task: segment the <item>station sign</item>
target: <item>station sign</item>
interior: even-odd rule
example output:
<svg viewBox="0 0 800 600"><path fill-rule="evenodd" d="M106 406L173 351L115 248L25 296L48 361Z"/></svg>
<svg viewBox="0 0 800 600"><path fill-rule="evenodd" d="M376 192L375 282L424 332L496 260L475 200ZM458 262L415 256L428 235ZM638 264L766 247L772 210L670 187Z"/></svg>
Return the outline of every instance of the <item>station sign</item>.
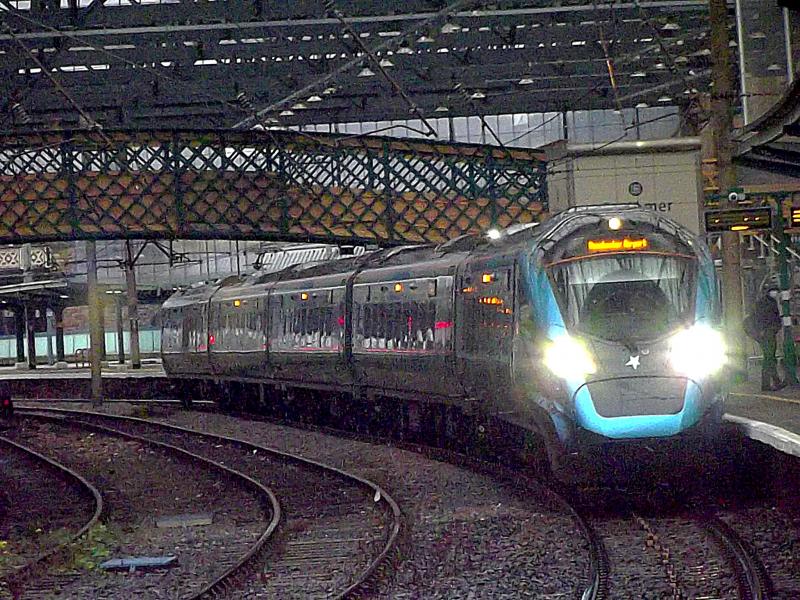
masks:
<svg viewBox="0 0 800 600"><path fill-rule="evenodd" d="M705 228L707 233L730 231L739 232L744 231L770 229L772 225L772 211L770 207L751 207L747 208L709 210L705 211ZM797 216L800 220L800 209Z"/></svg>
<svg viewBox="0 0 800 600"><path fill-rule="evenodd" d="M788 227L793 228L800 228L800 207L792 207L791 212L789 216L789 223Z"/></svg>

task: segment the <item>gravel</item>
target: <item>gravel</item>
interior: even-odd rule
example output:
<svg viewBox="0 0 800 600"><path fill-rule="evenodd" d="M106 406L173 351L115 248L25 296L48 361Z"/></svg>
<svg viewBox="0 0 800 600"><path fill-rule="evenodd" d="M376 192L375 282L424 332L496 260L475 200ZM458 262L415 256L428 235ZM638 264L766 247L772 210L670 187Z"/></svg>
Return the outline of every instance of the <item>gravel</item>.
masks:
<svg viewBox="0 0 800 600"><path fill-rule="evenodd" d="M396 499L403 510L408 533L402 558L391 577L381 582L374 596L381 598L518 598L523 595L539 598L571 598L584 583L588 568L588 549L572 517L559 511L544 488L534 494L479 474L388 446L374 445L274 424L243 420L224 415L178 411L167 420L180 425L240 437L334 465L375 481Z"/></svg>
<svg viewBox="0 0 800 600"><path fill-rule="evenodd" d="M80 530L93 517L94 503L92 496L72 479L66 479L56 469L18 449L5 444L0 444L0 577L8 575L17 567L21 566Z"/></svg>
<svg viewBox="0 0 800 600"><path fill-rule="evenodd" d="M213 579L258 537L266 524L262 509L253 496L196 463L154 450L139 443L101 434L80 432L50 424L23 420L14 434L15 438L75 469L98 487L106 505L104 525L91 533L88 540L81 544L71 562L28 588L22 598L53 598L55 589L61 598L179 598ZM176 555L180 566L162 571L127 573L107 573L95 567L107 558ZM155 522L158 517L201 512L212 512L215 520L211 526L169 529L156 528Z"/></svg>

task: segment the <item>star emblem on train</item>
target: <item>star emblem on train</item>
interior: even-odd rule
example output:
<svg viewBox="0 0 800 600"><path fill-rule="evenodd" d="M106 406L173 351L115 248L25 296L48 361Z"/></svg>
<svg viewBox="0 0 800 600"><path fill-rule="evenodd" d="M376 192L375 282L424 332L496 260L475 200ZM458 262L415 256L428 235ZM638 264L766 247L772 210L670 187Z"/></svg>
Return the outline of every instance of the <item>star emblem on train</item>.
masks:
<svg viewBox="0 0 800 600"><path fill-rule="evenodd" d="M635 355L637 356L631 356L630 355L629 360L625 365L625 366L629 366L633 368L635 370L637 370L640 365L640 355Z"/></svg>

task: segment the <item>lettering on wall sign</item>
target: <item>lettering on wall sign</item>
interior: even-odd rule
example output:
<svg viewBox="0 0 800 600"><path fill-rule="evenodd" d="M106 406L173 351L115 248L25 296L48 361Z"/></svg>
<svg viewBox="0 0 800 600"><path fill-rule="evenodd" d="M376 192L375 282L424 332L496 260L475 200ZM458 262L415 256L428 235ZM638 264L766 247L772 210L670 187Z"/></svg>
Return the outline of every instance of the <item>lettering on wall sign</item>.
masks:
<svg viewBox="0 0 800 600"><path fill-rule="evenodd" d="M659 212L671 212L673 204L673 202L661 202L657 203L646 203L642 206L647 209Z"/></svg>

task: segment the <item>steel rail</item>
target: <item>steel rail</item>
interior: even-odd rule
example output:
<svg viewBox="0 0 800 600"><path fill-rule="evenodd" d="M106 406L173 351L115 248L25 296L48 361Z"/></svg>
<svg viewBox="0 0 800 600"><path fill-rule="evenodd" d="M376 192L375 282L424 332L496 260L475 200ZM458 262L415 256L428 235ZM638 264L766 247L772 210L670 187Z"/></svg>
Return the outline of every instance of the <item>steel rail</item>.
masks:
<svg viewBox="0 0 800 600"><path fill-rule="evenodd" d="M554 500L566 510L573 518L589 546L590 567L587 576L588 584L582 589L576 590L576 600L608 600L608 581L610 570L607 553L603 542L580 511L571 504L564 489L559 484L549 483L514 470L499 460L496 463L481 459L447 448L360 433L326 426L290 422L291 425L300 426L307 430L372 444L384 444L391 441L393 447L421 455L431 460L444 462L479 473L491 478L502 478L516 486L522 483L528 490L538 485L551 493ZM228 413L243 418L257 419L284 426L287 423L260 415L254 415L250 413Z"/></svg>
<svg viewBox="0 0 800 600"><path fill-rule="evenodd" d="M17 415L27 418L46 420L78 429L88 429L109 435L120 437L158 448L165 449L193 461L202 463L224 473L228 477L243 482L260 496L266 498L271 514L267 527L244 555L233 565L197 592L187 596L185 600L199 600L209 598L215 598L229 589L233 580L246 569L249 565L262 551L266 549L281 521L281 508L276 496L270 489L249 476L222 464L174 445L78 419L81 411L62 411L66 413L72 412L76 414L45 414L59 409L17 409Z"/></svg>
<svg viewBox="0 0 800 600"><path fill-rule="evenodd" d="M0 436L0 443L4 444L24 453L45 464L76 482L93 497L94 510L91 518L76 532L67 539L35 557L23 565L15 569L10 574L0 578L0 583L5 583L16 598L16 590L23 585L24 581L33 576L37 568L42 567L65 551L71 545L77 541L98 524L104 508L102 496L97 488L90 483L81 475L72 469L27 447L5 437Z"/></svg>
<svg viewBox="0 0 800 600"><path fill-rule="evenodd" d="M722 546L735 570L737 580L739 596L742 600L768 600L771 596L772 585L769 577L763 565L745 541L726 523L720 518L714 515L706 514L700 519L703 525Z"/></svg>
<svg viewBox="0 0 800 600"><path fill-rule="evenodd" d="M377 484L367 479L339 468L314 460L237 438L205 432L146 419L105 414L96 412L54 408L28 408L17 405L17 413L23 415L39 413L47 413L77 417L89 417L114 421L136 423L216 441L222 441L250 451L255 450L274 456L282 460L300 465L324 473L333 473L347 480L357 482L360 486L368 488L371 496L377 502L381 502L391 517L391 524L386 542L380 552L346 589L336 593L335 598L349 598L358 595L391 557L392 550L397 547L402 525L402 518L399 506L391 496Z"/></svg>

